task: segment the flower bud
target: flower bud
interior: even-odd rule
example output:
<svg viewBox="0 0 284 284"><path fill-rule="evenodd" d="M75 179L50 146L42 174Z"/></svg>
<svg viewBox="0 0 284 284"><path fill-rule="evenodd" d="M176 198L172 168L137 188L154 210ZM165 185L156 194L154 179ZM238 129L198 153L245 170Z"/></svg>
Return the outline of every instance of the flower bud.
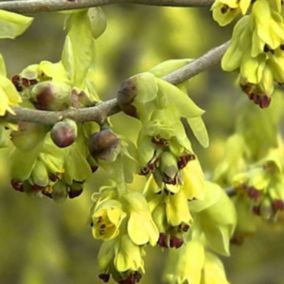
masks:
<svg viewBox="0 0 284 284"><path fill-rule="evenodd" d="M162 173L163 177L163 181L166 183L172 184L176 184L178 181L177 176L179 171L176 157L170 152L166 151L162 153L161 158L160 169Z"/></svg>
<svg viewBox="0 0 284 284"><path fill-rule="evenodd" d="M103 160L114 161L116 158L119 152L119 143L120 141L117 135L113 133L110 129L105 129L92 135L89 139L88 147L91 154L94 158Z"/></svg>
<svg viewBox="0 0 284 284"><path fill-rule="evenodd" d="M50 133L50 135L52 140L58 147L63 148L69 146L74 143L75 140L77 136L77 126L76 122L70 119L66 119L64 120L59 122L54 125Z"/></svg>
<svg viewBox="0 0 284 284"><path fill-rule="evenodd" d="M92 33L92 34L95 39L102 35L105 30L106 30L107 24L106 18L102 8L98 7L93 7L95 8L90 8L88 11L88 18L89 20Z"/></svg>
<svg viewBox="0 0 284 284"><path fill-rule="evenodd" d="M135 79L134 78L130 78L128 79L122 83L120 90L119 89L117 98L119 107L127 114L134 117L138 117L136 108L132 104L137 94L137 87L135 83Z"/></svg>
<svg viewBox="0 0 284 284"><path fill-rule="evenodd" d="M34 86L32 90L30 99L36 108L42 110L46 110L57 111L67 109L71 104L71 88L69 85L62 83L57 83L49 81L45 81L39 83Z"/></svg>
<svg viewBox="0 0 284 284"><path fill-rule="evenodd" d="M61 181L59 181L54 184L56 185L53 185L52 196L52 197L55 201L59 201L64 200L66 199L68 195L67 190L67 185Z"/></svg>

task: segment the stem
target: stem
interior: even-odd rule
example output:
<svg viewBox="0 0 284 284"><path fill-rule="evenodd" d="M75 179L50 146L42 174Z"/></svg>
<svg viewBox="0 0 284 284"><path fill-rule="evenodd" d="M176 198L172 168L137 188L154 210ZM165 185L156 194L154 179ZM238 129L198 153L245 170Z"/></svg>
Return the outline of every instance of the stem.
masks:
<svg viewBox="0 0 284 284"><path fill-rule="evenodd" d="M104 122L107 117L120 111L116 99L112 99L107 101L99 103L97 106L78 109L70 109L58 112L37 110L19 107L15 107L13 108L15 115L8 113L4 116L0 118L0 122L13 122L24 121L52 125L66 118L72 119L78 122L90 121L94 121L100 124ZM173 84L178 84L187 80L215 65L219 63L229 44L229 41L223 44L210 50L202 56L192 61L184 67L180 68L164 77L163 79Z"/></svg>
<svg viewBox="0 0 284 284"><path fill-rule="evenodd" d="M209 6L213 4L214 0L18 0L14 1L0 1L0 9L2 9L20 13L50 12L53 11L67 10L92 7L109 5L118 4L137 4L155 6L161 6L184 7L192 7Z"/></svg>

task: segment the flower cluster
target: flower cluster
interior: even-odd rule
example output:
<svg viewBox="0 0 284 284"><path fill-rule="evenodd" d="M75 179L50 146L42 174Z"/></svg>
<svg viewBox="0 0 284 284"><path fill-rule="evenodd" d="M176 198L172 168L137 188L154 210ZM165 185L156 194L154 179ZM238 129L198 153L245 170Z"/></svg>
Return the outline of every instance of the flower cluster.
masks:
<svg viewBox="0 0 284 284"><path fill-rule="evenodd" d="M158 230L152 218L147 201L141 192L118 188L120 186L113 181L110 185L102 187L98 193L94 193L92 198L94 203L91 212L91 225L94 238L104 240L99 252L98 257L99 268L101 272L99 276L103 281L108 282L111 274L118 283L135 283L139 281L142 273L145 271L143 257L145 253L143 247L147 244L155 246L158 240ZM119 194L122 190L124 194Z"/></svg>
<svg viewBox="0 0 284 284"><path fill-rule="evenodd" d="M110 158L102 155L103 151L117 146L119 139L104 129L100 129L96 122L78 123L70 119L65 119L52 126L46 126L28 122L19 122L18 127L11 132L11 139L13 146L11 157L11 184L16 190L39 195L44 195L54 199L71 198L78 196L83 191L83 184L92 172L96 171L100 161ZM95 47L95 40L105 30L106 24L103 12L99 7L69 13L66 22L67 35L62 54L61 61L54 63L47 61L43 61L38 64L34 64L27 67L20 73L12 77L11 81L5 78L0 80L3 85L3 91L9 94L9 104L15 104L21 102L20 106L32 109L51 111L60 111L92 106L99 100L94 84L93 72ZM110 136L112 136L112 145L105 145ZM7 107L3 101L3 114Z"/></svg>
<svg viewBox="0 0 284 284"><path fill-rule="evenodd" d="M162 71L165 66L168 71L177 65L182 66L189 60L165 62L146 73L142 73L129 79L122 85L118 97L118 102L122 110L127 114L133 116L141 121L136 146L136 153L119 148L117 154L103 166L113 181L100 187L99 191L93 194L93 206L91 210L91 222L93 237L103 241L98 257L100 272L99 276L103 281L108 282L111 276L117 283L132 284L138 283L145 270L143 259L145 246L149 244L153 246L157 245L165 249L180 249L185 244L186 248L191 245L190 236L198 234L198 238L209 248L217 253L229 255L229 241L234 231L236 220L233 205L222 189L218 186L205 181L204 175L197 157L193 151L181 119L190 125L197 140L204 146L208 146L208 136L201 117L203 113L183 91L158 77L164 75ZM209 280L211 263L209 254L207 259L203 258L201 270L205 272L204 277ZM125 164L132 165L130 161L137 161L138 166L130 165L132 172L126 169ZM136 182L138 175L144 177L144 185ZM226 217L222 219L221 207L226 213ZM127 149L130 145L128 141L123 148ZM133 157L126 162L125 157ZM136 173L133 180L130 175ZM202 249L200 257L205 254ZM193 265L190 270L195 269Z"/></svg>
<svg viewBox="0 0 284 284"><path fill-rule="evenodd" d="M275 87L275 83L280 84L284 82L283 61L284 25L282 13L282 5L281 1L256 0L251 4L250 1L216 1L213 6L213 13L214 17L221 25L225 25L231 21L238 10L242 11L243 16L247 11L250 4L251 5L251 13L242 17L234 27L231 43L222 60L222 68L226 71L230 71L239 70L239 83L242 89L255 104L259 105L260 109L268 107ZM221 12L226 10L226 13Z"/></svg>
<svg viewBox="0 0 284 284"><path fill-rule="evenodd" d="M255 165L252 165L248 171L236 175L232 184L238 193L238 194L247 196L251 201L251 209L254 214L259 215L266 220L270 220L275 218L278 212L284 210L284 195L283 184L284 180L282 160L283 154L281 149L272 149L263 160Z"/></svg>
<svg viewBox="0 0 284 284"><path fill-rule="evenodd" d="M281 98L281 94L276 94L274 99L270 108L264 111L256 109L249 106L239 119L237 126L237 132L229 138L226 146L225 157L216 169L214 179L223 186L228 188L233 194L232 198L238 215L238 222L233 242L242 243L245 237L253 234L256 230L259 223L263 220L271 222L277 220L279 215L284 210L283 171L283 142L278 132L277 126L280 118L277 113L282 107ZM264 136L267 142L262 143ZM261 124L261 129L257 126Z"/></svg>
<svg viewBox="0 0 284 284"><path fill-rule="evenodd" d="M198 240L191 240L181 249L177 251L171 251L169 257L166 268L164 274L164 279L166 283L173 284L193 283L194 284L228 284L225 273L223 265L219 258L214 254L206 251L203 244Z"/></svg>
<svg viewBox="0 0 284 284"><path fill-rule="evenodd" d="M14 86L11 81L7 78L5 62L1 54L0 55L0 116L4 116L6 112L14 113L12 107L20 104L22 100L19 94ZM14 38L18 36L24 32L28 28L32 22L33 18L24 16L14 13L6 11L0 10L0 16L1 24L2 28L0 32L0 38Z"/></svg>

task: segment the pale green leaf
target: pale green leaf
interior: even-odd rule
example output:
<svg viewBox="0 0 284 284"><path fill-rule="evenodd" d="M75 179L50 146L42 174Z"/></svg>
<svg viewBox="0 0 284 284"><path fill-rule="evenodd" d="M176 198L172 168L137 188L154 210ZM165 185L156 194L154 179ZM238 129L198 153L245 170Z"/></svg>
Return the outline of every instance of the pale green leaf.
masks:
<svg viewBox="0 0 284 284"><path fill-rule="evenodd" d="M13 39L18 36L22 34L31 24L33 20L33 18L21 15L15 13L2 10L0 10L0 38L9 38Z"/></svg>

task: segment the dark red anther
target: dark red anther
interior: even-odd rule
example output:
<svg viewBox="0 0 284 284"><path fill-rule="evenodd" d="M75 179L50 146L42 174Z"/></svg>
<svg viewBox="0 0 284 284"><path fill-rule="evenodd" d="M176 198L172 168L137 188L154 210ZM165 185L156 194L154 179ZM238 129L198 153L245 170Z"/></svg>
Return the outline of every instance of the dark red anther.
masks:
<svg viewBox="0 0 284 284"><path fill-rule="evenodd" d="M29 79L29 85L31 86L36 84L39 82L35 79L31 79L30 81Z"/></svg>
<svg viewBox="0 0 284 284"><path fill-rule="evenodd" d="M280 211L284 210L284 200L278 199L276 199L272 201L272 206L275 211L279 211L282 210Z"/></svg>
<svg viewBox="0 0 284 284"><path fill-rule="evenodd" d="M96 172L98 170L98 166L94 165L95 166L91 166L92 173Z"/></svg>
<svg viewBox="0 0 284 284"><path fill-rule="evenodd" d="M257 96L255 93L251 93L250 95L249 93L249 99L255 102L255 100Z"/></svg>
<svg viewBox="0 0 284 284"><path fill-rule="evenodd" d="M259 103L260 108L266 108L270 105L271 99L271 98L266 95L262 96L261 97Z"/></svg>
<svg viewBox="0 0 284 284"><path fill-rule="evenodd" d="M139 282L140 281L142 277L141 273L140 273L137 271L135 271L133 275L137 282Z"/></svg>
<svg viewBox="0 0 284 284"><path fill-rule="evenodd" d="M254 103L258 105L260 105L261 97L260 95L256 94L255 93L254 99Z"/></svg>
<svg viewBox="0 0 284 284"><path fill-rule="evenodd" d="M187 163L190 161L195 159L195 155L191 154L186 154L184 155L180 157L179 156L178 163L178 167L180 170L184 168L185 166L186 168Z"/></svg>
<svg viewBox="0 0 284 284"><path fill-rule="evenodd" d="M157 243L160 247L167 248L169 247L168 241L168 237L167 234L163 233L160 233L159 238Z"/></svg>
<svg viewBox="0 0 284 284"><path fill-rule="evenodd" d="M21 84L21 79L19 75L14 75L11 79L11 80L13 84L17 90L19 92L23 91L23 88Z"/></svg>
<svg viewBox="0 0 284 284"><path fill-rule="evenodd" d="M260 206L253 206L252 211L255 215L260 216L261 214Z"/></svg>
<svg viewBox="0 0 284 284"><path fill-rule="evenodd" d="M30 85L30 81L28 79L24 78L22 78L22 85L25 87L29 87Z"/></svg>
<svg viewBox="0 0 284 284"><path fill-rule="evenodd" d="M222 14L224 14L228 12L230 8L228 7L230 6L224 5L220 8L222 9L220 10Z"/></svg>
<svg viewBox="0 0 284 284"><path fill-rule="evenodd" d="M174 236L172 238L171 236L170 243L170 247L172 248L176 248L176 249L180 248L183 244L184 242L183 240L178 238Z"/></svg>
<svg viewBox="0 0 284 284"><path fill-rule="evenodd" d="M56 174L51 173L49 174L49 178L52 182L56 182L59 178Z"/></svg>
<svg viewBox="0 0 284 284"><path fill-rule="evenodd" d="M17 191L22 192L24 191L23 182L18 181L14 179L12 179L11 182L11 186Z"/></svg>
<svg viewBox="0 0 284 284"><path fill-rule="evenodd" d="M159 165L160 159L157 157L155 157L151 160L150 161L147 166L148 166L148 169L152 172L154 172Z"/></svg>
<svg viewBox="0 0 284 284"><path fill-rule="evenodd" d="M142 276L138 271L134 271L136 272L131 273L127 278L119 281L118 283L121 284L134 284L139 282Z"/></svg>
<svg viewBox="0 0 284 284"><path fill-rule="evenodd" d="M179 230L183 232L188 232L188 231L190 228L191 227L187 224L183 223L180 225L179 226Z"/></svg>
<svg viewBox="0 0 284 284"><path fill-rule="evenodd" d="M169 144L168 140L159 136L159 135L152 137L151 141L153 141L151 142L161 147L167 147Z"/></svg>
<svg viewBox="0 0 284 284"><path fill-rule="evenodd" d="M99 274L98 278L99 276L100 279L106 283L109 282L110 278L110 274L104 273L100 274Z"/></svg>
<svg viewBox="0 0 284 284"><path fill-rule="evenodd" d="M47 191L42 191L41 193L47 197L51 199L53 198L52 195L52 193Z"/></svg>
<svg viewBox="0 0 284 284"><path fill-rule="evenodd" d="M251 186L247 188L247 191L248 197L254 200L256 200L260 197L260 193L255 187Z"/></svg>
<svg viewBox="0 0 284 284"><path fill-rule="evenodd" d="M149 167L143 167L140 171L140 175L148 175L150 171L148 168Z"/></svg>
<svg viewBox="0 0 284 284"><path fill-rule="evenodd" d="M70 188L68 191L68 195L70 199L72 199L79 196L83 192L83 188L78 189L74 189Z"/></svg>

